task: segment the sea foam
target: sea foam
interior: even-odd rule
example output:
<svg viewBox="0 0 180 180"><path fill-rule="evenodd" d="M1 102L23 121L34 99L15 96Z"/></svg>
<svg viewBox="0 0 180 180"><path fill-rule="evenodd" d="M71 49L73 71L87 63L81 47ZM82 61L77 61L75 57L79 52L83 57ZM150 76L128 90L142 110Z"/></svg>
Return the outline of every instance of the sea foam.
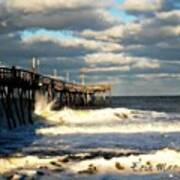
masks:
<svg viewBox="0 0 180 180"><path fill-rule="evenodd" d="M54 124L57 126L51 127L38 129L37 132L44 134L48 133L52 134L81 133L109 133L113 132L120 133L156 132L180 132L180 114L160 112L150 111L145 111L132 109L122 108L110 108L83 110L74 110L66 107L58 111L51 110L51 105L52 107L53 102L49 103L45 102L43 98L39 97L38 103L36 104L36 108L35 113L39 116L45 119L49 122Z"/></svg>

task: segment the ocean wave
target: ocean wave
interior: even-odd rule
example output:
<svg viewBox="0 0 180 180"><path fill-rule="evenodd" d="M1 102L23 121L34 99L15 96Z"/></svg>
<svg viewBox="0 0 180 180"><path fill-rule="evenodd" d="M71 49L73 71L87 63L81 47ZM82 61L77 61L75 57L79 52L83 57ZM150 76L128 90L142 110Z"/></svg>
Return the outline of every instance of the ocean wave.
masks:
<svg viewBox="0 0 180 180"><path fill-rule="evenodd" d="M111 108L83 110L74 110L69 108L65 108L58 111L51 110L52 103L47 103L39 99L38 103L36 107L35 113L45 119L50 123L54 124L56 126L46 128L46 127L41 128L37 130L38 133L45 134L53 134L82 133L109 133L114 132L118 133L119 132L125 133L148 132L180 132L180 114L174 113L170 113L151 111L145 111L132 109L122 108Z"/></svg>

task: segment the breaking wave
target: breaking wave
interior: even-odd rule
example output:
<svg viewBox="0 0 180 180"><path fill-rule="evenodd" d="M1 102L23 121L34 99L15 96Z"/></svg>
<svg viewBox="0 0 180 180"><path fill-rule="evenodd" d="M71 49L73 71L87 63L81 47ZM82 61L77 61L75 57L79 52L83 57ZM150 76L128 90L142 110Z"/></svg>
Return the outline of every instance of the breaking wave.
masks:
<svg viewBox="0 0 180 180"><path fill-rule="evenodd" d="M74 110L69 108L65 108L59 111L55 111L51 110L51 105L52 107L53 102L48 104L40 97L38 102L36 105L36 109L35 113L40 116L47 120L47 122L55 124L56 126L46 128L42 128L38 130L38 132L44 134L48 133L52 134L81 133L109 133L113 132L120 133L157 132L180 132L180 114L174 113L168 113L152 111L145 111L123 108L107 108L94 110Z"/></svg>

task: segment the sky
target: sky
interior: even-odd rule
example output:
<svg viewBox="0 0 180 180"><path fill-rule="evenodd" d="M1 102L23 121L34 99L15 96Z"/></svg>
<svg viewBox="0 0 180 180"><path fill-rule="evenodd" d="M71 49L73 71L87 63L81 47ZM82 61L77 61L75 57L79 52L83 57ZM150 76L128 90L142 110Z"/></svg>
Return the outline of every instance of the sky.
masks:
<svg viewBox="0 0 180 180"><path fill-rule="evenodd" d="M65 77L68 71L71 81L80 82L80 74L85 73L85 83L110 83L113 88L113 95L131 96L136 95L180 95L180 0L70 0L66 1L62 0L32 0L28 1L22 0L0 0L0 63L6 65L14 65L21 66L26 68L30 67L32 57L40 59L40 72L50 74L56 69L60 77Z"/></svg>

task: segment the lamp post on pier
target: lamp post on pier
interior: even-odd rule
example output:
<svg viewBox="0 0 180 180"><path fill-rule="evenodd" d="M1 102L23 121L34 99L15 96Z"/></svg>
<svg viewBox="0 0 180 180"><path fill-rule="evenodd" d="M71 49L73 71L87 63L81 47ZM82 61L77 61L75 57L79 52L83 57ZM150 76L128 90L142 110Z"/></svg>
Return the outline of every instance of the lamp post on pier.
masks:
<svg viewBox="0 0 180 180"><path fill-rule="evenodd" d="M40 60L35 58L34 56L32 59L32 60L31 64L32 62L31 66L32 70L34 73L39 70L40 64Z"/></svg>

